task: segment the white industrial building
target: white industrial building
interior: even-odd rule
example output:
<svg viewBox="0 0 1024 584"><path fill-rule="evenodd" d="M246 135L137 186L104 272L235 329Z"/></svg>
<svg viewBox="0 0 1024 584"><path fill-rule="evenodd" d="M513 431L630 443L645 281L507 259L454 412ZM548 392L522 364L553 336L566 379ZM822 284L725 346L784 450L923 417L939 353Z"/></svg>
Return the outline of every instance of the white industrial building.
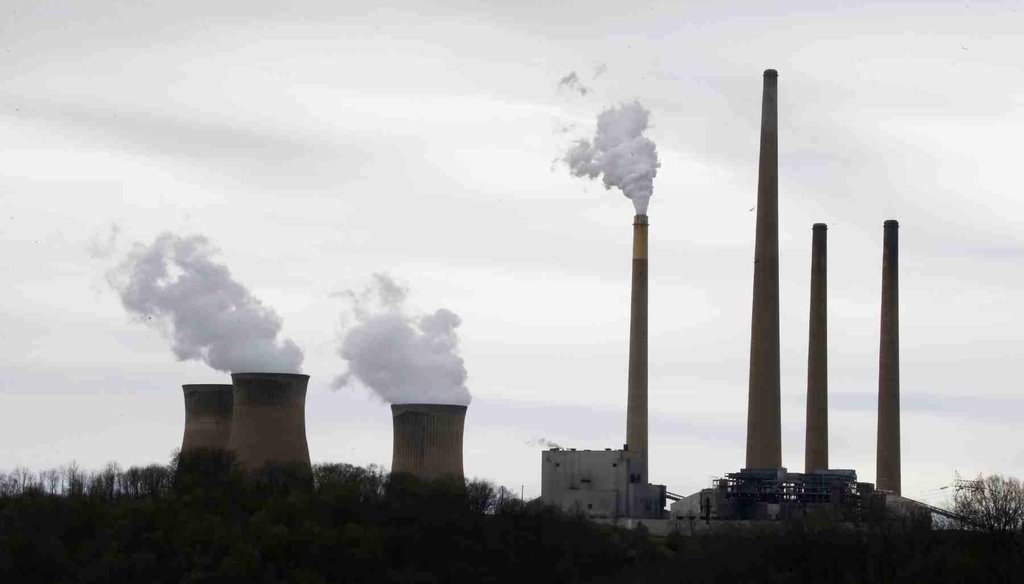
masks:
<svg viewBox="0 0 1024 584"><path fill-rule="evenodd" d="M552 449L542 451L542 501L559 507L568 512L579 512L592 519L617 519L622 518L661 519L665 517L666 489L664 485L647 484L647 473L640 455L623 450L596 450Z"/></svg>

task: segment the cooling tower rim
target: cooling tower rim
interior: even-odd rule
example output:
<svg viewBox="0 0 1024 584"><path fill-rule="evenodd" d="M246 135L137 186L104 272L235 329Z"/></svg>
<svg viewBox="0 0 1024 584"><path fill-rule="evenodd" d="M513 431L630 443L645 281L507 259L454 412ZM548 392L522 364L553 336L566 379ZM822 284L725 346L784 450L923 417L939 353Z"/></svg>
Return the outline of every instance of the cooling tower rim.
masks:
<svg viewBox="0 0 1024 584"><path fill-rule="evenodd" d="M240 372L236 373L231 373L232 380L241 379L247 379L260 378L265 379L269 378L288 379L296 379L294 380L304 379L308 380L311 376L304 374L272 372Z"/></svg>
<svg viewBox="0 0 1024 584"><path fill-rule="evenodd" d="M431 403L429 402L422 402L420 403L396 403L391 405L392 412L396 415L409 411L418 411L423 412L438 411L456 413L468 411L468 405Z"/></svg>
<svg viewBox="0 0 1024 584"><path fill-rule="evenodd" d="M184 393L202 393L227 392L233 389L233 384L183 384L182 387Z"/></svg>

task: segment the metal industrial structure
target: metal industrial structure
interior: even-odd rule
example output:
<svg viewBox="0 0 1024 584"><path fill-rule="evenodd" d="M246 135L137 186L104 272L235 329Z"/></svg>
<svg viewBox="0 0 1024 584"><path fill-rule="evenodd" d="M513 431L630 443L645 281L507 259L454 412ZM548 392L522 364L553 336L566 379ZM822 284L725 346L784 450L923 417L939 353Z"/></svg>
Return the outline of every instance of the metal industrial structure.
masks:
<svg viewBox="0 0 1024 584"><path fill-rule="evenodd" d="M185 421L181 452L182 454L204 450L223 450L228 448L232 420L233 386L229 384L187 384L182 386L185 410Z"/></svg>
<svg viewBox="0 0 1024 584"><path fill-rule="evenodd" d="M393 448L392 473L408 473L424 479L446 477L460 481L464 480L463 457L463 436L467 406L439 404L395 404L391 406L393 418Z"/></svg>
<svg viewBox="0 0 1024 584"><path fill-rule="evenodd" d="M242 468L248 470L257 470L269 464L282 465L296 465L310 469L310 460L305 428L305 400L309 376L300 374L272 373L232 373L234 410L228 448L235 453L237 461Z"/></svg>
<svg viewBox="0 0 1024 584"><path fill-rule="evenodd" d="M865 519L871 511L880 509L884 503L875 492L873 484L858 482L856 471L844 469L819 470L807 473L790 473L784 468L771 469L744 469L715 480L713 486L675 502L671 507L671 515L675 518L695 517L707 520L779 520L811 514L826 515L836 520L853 521Z"/></svg>
<svg viewBox="0 0 1024 584"><path fill-rule="evenodd" d="M898 221L888 219L884 224L884 229L880 331L876 476L877 488L901 495L899 381L899 321L898 298Z"/></svg>

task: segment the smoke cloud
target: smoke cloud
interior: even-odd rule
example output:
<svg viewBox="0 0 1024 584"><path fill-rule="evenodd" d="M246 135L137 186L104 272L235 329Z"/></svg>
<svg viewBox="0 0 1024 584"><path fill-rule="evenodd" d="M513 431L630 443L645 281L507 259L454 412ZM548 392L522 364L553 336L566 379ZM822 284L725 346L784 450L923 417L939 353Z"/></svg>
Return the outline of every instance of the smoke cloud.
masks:
<svg viewBox="0 0 1024 584"><path fill-rule="evenodd" d="M334 388L366 386L388 403L424 403L468 405L472 397L465 384L468 373L459 354L456 330L462 321L453 311L442 308L430 314L414 314L405 307L408 291L385 274L375 274L370 285L359 294L350 291L344 294L352 300L354 319L344 329L338 353L348 364L348 371L334 380Z"/></svg>
<svg viewBox="0 0 1024 584"><path fill-rule="evenodd" d="M580 140L571 146L563 158L574 176L594 179L602 175L605 189L618 188L632 201L637 213L646 215L650 198L653 192L653 181L660 166L654 142L642 135L648 126L649 111L638 102L634 102L611 108L599 114L597 122L597 133L593 140Z"/></svg>
<svg viewBox="0 0 1024 584"><path fill-rule="evenodd" d="M228 372L265 372L298 373L303 359L303 353L291 339L277 340L282 324L281 318L270 308L265 306L241 284L233 279L227 267L211 260L217 249L203 236L182 237L164 232L149 246L135 244L124 261L108 275L108 281L118 293L125 309L138 319L158 328L171 342L172 351L179 360L200 360L216 370Z"/></svg>

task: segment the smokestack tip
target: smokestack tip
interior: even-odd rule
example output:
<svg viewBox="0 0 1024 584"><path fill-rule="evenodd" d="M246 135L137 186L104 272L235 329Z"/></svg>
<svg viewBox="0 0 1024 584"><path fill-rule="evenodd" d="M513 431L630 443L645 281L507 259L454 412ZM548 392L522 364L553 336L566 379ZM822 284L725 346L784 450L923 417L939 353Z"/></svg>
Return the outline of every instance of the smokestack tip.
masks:
<svg viewBox="0 0 1024 584"><path fill-rule="evenodd" d="M777 78L778 74L777 70L773 69L766 69L763 74L765 79L772 78Z"/></svg>
<svg viewBox="0 0 1024 584"><path fill-rule="evenodd" d="M646 214L637 214L634 218L634 225L644 225L648 224L648 218Z"/></svg>
<svg viewBox="0 0 1024 584"><path fill-rule="evenodd" d="M827 224L823 223L817 223L813 224L813 230L827 230Z"/></svg>
<svg viewBox="0 0 1024 584"><path fill-rule="evenodd" d="M884 228L889 229L895 229L899 227L899 224L897 220L892 219L884 221Z"/></svg>

